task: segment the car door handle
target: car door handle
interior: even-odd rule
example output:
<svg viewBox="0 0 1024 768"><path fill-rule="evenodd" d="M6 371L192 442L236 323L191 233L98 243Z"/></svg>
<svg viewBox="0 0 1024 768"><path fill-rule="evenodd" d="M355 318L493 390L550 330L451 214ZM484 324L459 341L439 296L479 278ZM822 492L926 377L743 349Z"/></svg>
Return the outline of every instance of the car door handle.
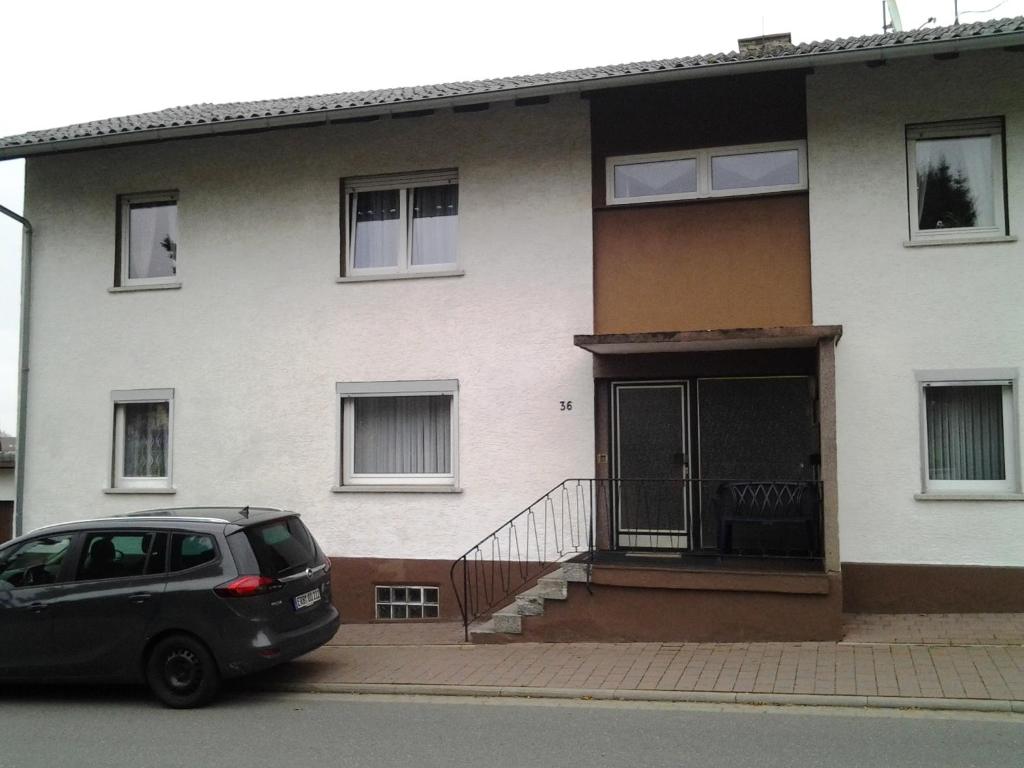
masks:
<svg viewBox="0 0 1024 768"><path fill-rule="evenodd" d="M48 611L50 607L49 604L41 602L35 602L27 605L27 610L33 613L38 614Z"/></svg>
<svg viewBox="0 0 1024 768"><path fill-rule="evenodd" d="M152 598L152 593L135 593L129 596L130 602L134 604L142 604L146 602Z"/></svg>

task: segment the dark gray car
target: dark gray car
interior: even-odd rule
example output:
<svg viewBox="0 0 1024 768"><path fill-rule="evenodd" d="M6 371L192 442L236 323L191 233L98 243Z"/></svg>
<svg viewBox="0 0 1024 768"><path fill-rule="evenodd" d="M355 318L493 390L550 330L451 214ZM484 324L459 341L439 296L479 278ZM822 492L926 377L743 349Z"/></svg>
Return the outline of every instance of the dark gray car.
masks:
<svg viewBox="0 0 1024 768"><path fill-rule="evenodd" d="M325 644L339 628L339 614L330 601L330 563L296 513L273 509L205 507L151 510L122 516L60 524L40 529L0 546L0 679L145 681L161 701L174 708L203 705L215 695L222 680L280 664Z"/></svg>

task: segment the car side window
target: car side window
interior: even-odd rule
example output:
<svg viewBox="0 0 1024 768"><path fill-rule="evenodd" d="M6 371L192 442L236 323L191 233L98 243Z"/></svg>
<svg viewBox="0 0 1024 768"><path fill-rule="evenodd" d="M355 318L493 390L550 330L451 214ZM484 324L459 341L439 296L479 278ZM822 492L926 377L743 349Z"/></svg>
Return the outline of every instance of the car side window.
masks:
<svg viewBox="0 0 1024 768"><path fill-rule="evenodd" d="M87 534L85 540L75 579L81 581L140 576L146 573L147 560L157 535L152 532L116 531L101 531Z"/></svg>
<svg viewBox="0 0 1024 768"><path fill-rule="evenodd" d="M0 592L23 587L36 586L54 583L58 580L63 562L71 543L72 535L57 535L30 540L19 546L10 548L0 556Z"/></svg>
<svg viewBox="0 0 1024 768"><path fill-rule="evenodd" d="M176 533L171 535L170 564L170 571L175 572L189 569L215 560L217 556L217 549L212 536L201 534L190 534Z"/></svg>
<svg viewBox="0 0 1024 768"><path fill-rule="evenodd" d="M157 533L154 537L145 571L146 575L166 573L167 569L167 549L168 533Z"/></svg>

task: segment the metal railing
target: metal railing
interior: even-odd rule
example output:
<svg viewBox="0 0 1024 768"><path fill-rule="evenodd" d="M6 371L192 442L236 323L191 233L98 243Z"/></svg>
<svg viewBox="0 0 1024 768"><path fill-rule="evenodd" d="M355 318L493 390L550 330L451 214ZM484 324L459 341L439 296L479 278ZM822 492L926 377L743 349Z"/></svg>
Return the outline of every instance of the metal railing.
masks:
<svg viewBox="0 0 1024 768"><path fill-rule="evenodd" d="M558 563L580 557L592 564L597 549L616 549L684 552L696 556L820 558L823 548L822 488L820 481L794 480L759 481L693 478L664 480L607 478L580 478L564 480L453 561L449 574L468 639L469 625L512 599L523 588L554 569Z"/></svg>

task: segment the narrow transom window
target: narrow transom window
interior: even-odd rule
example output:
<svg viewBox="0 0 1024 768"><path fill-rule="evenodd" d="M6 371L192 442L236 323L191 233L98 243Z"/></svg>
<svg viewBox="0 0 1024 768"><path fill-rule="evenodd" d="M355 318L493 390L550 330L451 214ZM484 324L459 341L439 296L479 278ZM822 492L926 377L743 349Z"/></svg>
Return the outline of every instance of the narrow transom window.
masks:
<svg viewBox="0 0 1024 768"><path fill-rule="evenodd" d="M1003 118L984 119L907 126L907 155L911 240L938 241L967 236L999 236L1007 234L1005 211L1003 138Z"/></svg>
<svg viewBox="0 0 1024 768"><path fill-rule="evenodd" d="M114 431L112 473L112 487L123 489L152 489L171 488L171 451L173 390L135 390L113 392L114 418Z"/></svg>
<svg viewBox="0 0 1024 768"><path fill-rule="evenodd" d="M457 381L427 381L423 382L386 382L337 385L341 412L342 435L341 485L385 486L396 485L455 486L457 473Z"/></svg>
<svg viewBox="0 0 1024 768"><path fill-rule="evenodd" d="M177 193L170 192L135 195L124 195L119 198L119 212L120 224L118 248L119 261L116 282L120 286L143 285L177 282L178 276L178 240Z"/></svg>
<svg viewBox="0 0 1024 768"><path fill-rule="evenodd" d="M346 276L402 274L452 270L457 267L459 192L457 174L454 170L429 173L352 179L345 184L346 236L346 254L344 268Z"/></svg>
<svg viewBox="0 0 1024 768"><path fill-rule="evenodd" d="M1013 380L932 380L922 382L924 487L926 492L1017 492L1016 433Z"/></svg>
<svg viewBox="0 0 1024 768"><path fill-rule="evenodd" d="M706 148L676 152L610 157L606 160L607 204L613 205L773 193L807 189L806 146L803 140L752 145Z"/></svg>

